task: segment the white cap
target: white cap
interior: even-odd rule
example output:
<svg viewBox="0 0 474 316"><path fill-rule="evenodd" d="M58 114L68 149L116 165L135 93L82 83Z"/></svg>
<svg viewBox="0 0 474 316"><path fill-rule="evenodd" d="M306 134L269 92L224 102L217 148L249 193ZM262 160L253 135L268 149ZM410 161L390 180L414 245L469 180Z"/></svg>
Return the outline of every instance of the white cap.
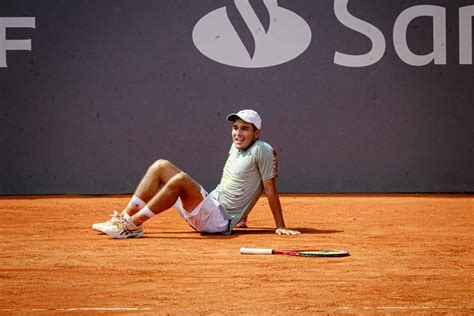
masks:
<svg viewBox="0 0 474 316"><path fill-rule="evenodd" d="M261 129L262 120L257 112L253 110L247 109L246 110L242 110L237 113L232 113L227 116L227 120L231 121L235 121L238 117L239 118L248 123L250 123L254 125L257 129Z"/></svg>

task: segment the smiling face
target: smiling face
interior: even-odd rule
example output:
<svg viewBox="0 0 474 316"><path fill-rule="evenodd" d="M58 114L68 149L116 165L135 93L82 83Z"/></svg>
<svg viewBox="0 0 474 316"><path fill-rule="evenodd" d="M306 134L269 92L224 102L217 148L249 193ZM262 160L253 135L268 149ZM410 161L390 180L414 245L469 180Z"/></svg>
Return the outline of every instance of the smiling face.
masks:
<svg viewBox="0 0 474 316"><path fill-rule="evenodd" d="M241 150L245 150L249 147L259 138L260 134L260 130L256 129L253 124L244 121L240 119L236 119L233 123L232 132L232 138L233 142L237 149Z"/></svg>

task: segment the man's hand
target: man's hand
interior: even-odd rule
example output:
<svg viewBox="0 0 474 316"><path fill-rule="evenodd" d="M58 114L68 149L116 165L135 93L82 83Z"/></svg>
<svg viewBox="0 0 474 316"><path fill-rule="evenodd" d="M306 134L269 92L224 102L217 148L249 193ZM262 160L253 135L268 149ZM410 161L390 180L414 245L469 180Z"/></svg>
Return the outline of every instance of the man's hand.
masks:
<svg viewBox="0 0 474 316"><path fill-rule="evenodd" d="M279 235L296 235L300 234L300 232L295 230L292 230L284 228L280 228L276 229L275 233Z"/></svg>
<svg viewBox="0 0 474 316"><path fill-rule="evenodd" d="M276 187L275 177L263 181L264 192L267 197L275 222L276 226L278 227L275 232L276 234L281 235L297 235L301 233L298 231L287 229L285 227L285 223L283 217L282 210L280 202L278 193Z"/></svg>

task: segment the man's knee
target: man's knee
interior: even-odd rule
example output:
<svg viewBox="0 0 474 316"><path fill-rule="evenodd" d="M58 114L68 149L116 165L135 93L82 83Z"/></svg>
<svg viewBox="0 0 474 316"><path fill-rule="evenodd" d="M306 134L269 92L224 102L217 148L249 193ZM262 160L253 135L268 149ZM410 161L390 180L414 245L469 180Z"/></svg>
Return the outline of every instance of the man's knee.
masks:
<svg viewBox="0 0 474 316"><path fill-rule="evenodd" d="M149 172L156 173L160 172L160 170L164 169L172 165L168 160L160 159L156 161L148 168Z"/></svg>
<svg viewBox="0 0 474 316"><path fill-rule="evenodd" d="M180 172L173 176L167 184L165 188L173 192L177 193L182 200L184 209L191 210L195 208L203 199L201 192L201 188L199 184L190 176L184 172L180 171Z"/></svg>
<svg viewBox="0 0 474 316"><path fill-rule="evenodd" d="M194 182L192 178L187 174L186 173L181 171L181 172L178 173L171 178L168 184L171 186L178 188L186 187L189 184Z"/></svg>

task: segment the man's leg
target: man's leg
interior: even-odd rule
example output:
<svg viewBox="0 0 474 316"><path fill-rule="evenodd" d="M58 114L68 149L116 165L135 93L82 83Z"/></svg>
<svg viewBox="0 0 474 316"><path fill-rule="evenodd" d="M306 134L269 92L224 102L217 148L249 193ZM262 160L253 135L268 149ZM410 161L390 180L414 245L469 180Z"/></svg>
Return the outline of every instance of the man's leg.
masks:
<svg viewBox="0 0 474 316"><path fill-rule="evenodd" d="M185 210L190 212L200 204L203 200L201 193L201 187L194 179L187 174L181 171L179 171L165 182L164 186L148 201L146 208L156 215L172 207L180 197L182 202L182 203ZM142 225L149 218L146 214L147 210L143 210L132 216L133 223L138 226Z"/></svg>
<svg viewBox="0 0 474 316"><path fill-rule="evenodd" d="M166 160L156 160L148 169L138 186L130 203L123 209L122 214L125 213L132 216L142 209L146 203L152 199L158 192L161 186L165 184L174 176L182 172L182 171L170 162Z"/></svg>
<svg viewBox="0 0 474 316"><path fill-rule="evenodd" d="M147 201L146 205L138 212L129 205L125 209L122 219L115 224L107 226L103 232L115 238L120 238L141 237L143 234L143 223L153 216L162 212L172 207L180 197L184 209L190 212L198 206L203 200L200 185L187 174L182 171L168 161L160 160L153 164L149 169L136 190L135 194ZM129 216L128 211L135 211L134 216Z"/></svg>
<svg viewBox="0 0 474 316"><path fill-rule="evenodd" d="M93 228L117 238L139 237L143 235L143 227L140 226L147 220L153 216L160 213L174 205L178 198L181 198L184 210L191 211L203 201L200 185L188 175L175 166L171 162L164 160L158 160L150 166L145 175L138 186L132 199L122 212L122 216L118 216L112 223L105 225L100 229L94 228L94 226L105 223L94 224ZM121 225L124 218L126 226Z"/></svg>

